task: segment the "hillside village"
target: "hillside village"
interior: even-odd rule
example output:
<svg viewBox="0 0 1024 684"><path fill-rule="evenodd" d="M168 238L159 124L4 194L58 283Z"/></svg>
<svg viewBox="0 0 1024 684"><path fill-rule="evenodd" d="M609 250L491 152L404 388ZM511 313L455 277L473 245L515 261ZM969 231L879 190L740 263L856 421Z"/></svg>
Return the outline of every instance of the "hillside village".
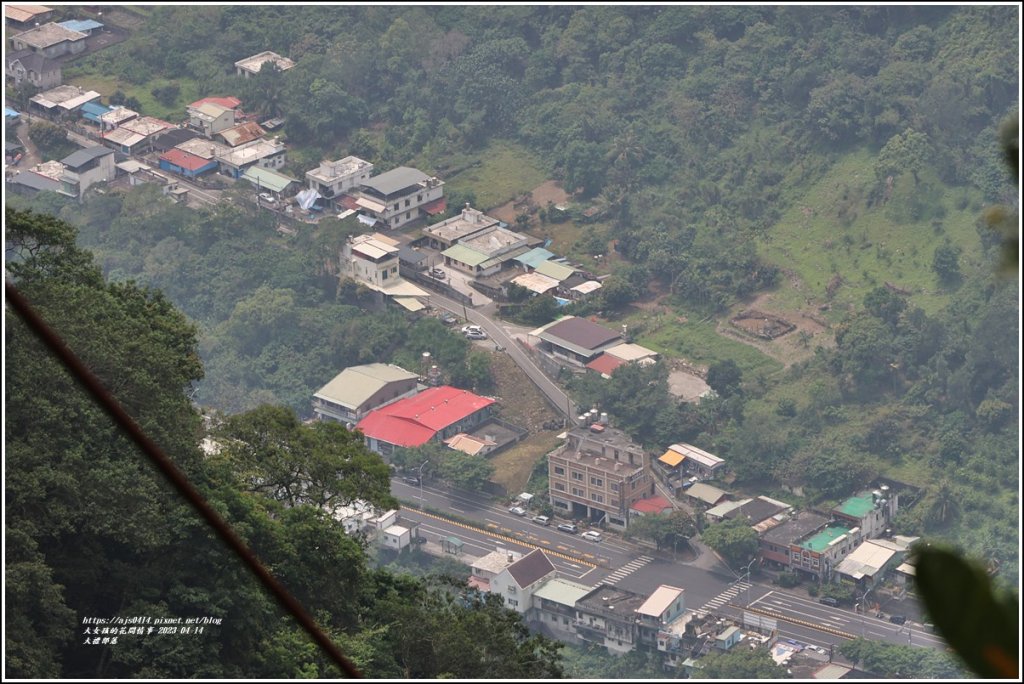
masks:
<svg viewBox="0 0 1024 684"><path fill-rule="evenodd" d="M322 161L297 179L282 173L290 150L278 133L282 120L257 120L232 93L211 93L189 104L176 121L162 120L122 105L104 104L102 94L62 82L59 59L80 52L106 28L94 19L46 23L47 8L20 11L7 6L8 25L28 28L11 39L5 67L8 84L30 83L36 91L22 111L6 108L5 187L15 193L55 192L75 200L152 183L173 200L193 207L224 201L219 193L230 186L245 188L245 200L275 215L282 235L313 229L322 218L340 219L348 235L336 259L337 278L352 280L371 294L369 307L395 308L411 318L434 317L485 351L508 353L487 331L518 298L552 297L559 308L594 296L606 278L549 250L551 243L469 205L448 207L444 179L407 165L379 172L375 161L351 155ZM653 452L639 445L599 408L560 405L547 393L549 404L564 418L557 448L545 454L547 489L541 496L517 498L518 492L499 492L497 498L528 526L556 526L572 544L582 530L591 541L626 537L637 519L683 510L697 518L700 531L738 520L756 532L758 550L751 561L765 577L794 577L820 592L832 584L861 599L858 610L869 612L864 597L873 591L905 597L915 572L907 555L916 538L893 534L892 522L901 506L916 502L920 492L895 480L866 481L828 510L802 510L765 492L733 491L728 461L693 444L675 443ZM478 558L463 551L458 537L430 541L401 511L378 511L358 502L330 511L349 533L365 535L385 550L455 555L471 569L470 590L497 593L535 629L566 642L598 644L616 655L643 648L663 655L665 666L699 675L700 655L737 648L766 648L778 663L815 677L840 678L855 670L831 662L831 653L781 638L769 612L762 621L730 618L717 610L726 602L690 604L685 586L659 584L642 591L625 590L609 578L594 586L561 576L542 546L526 553L500 547ZM337 369L310 398L311 421L335 421L361 433L367 447L388 462L397 450L439 444L477 459L489 459L529 437L529 430L503 419L500 408L515 397L494 398L446 382L446 369L427 354L417 369L379 362ZM672 360L635 342L626 326L614 330L593 317L569 315L510 336L519 350L560 390L566 375L591 375L607 380L622 366L667 363ZM81 149L60 159L25 162L26 144L12 134L24 119L56 122ZM296 63L271 51L260 51L233 64L240 80L264 69L290 70ZM421 470L395 468L395 474L421 487L427 477ZM724 565L749 583L752 569ZM636 557L665 553L651 546L637 547ZM696 552L721 556L699 544ZM586 558L573 546L569 558Z"/></svg>

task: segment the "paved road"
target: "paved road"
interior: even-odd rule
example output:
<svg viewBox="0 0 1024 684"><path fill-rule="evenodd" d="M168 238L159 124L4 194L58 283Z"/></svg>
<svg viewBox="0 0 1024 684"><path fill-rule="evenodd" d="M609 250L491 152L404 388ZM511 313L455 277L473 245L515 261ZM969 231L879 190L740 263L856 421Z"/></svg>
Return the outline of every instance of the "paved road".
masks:
<svg viewBox="0 0 1024 684"><path fill-rule="evenodd" d="M826 648L860 636L889 643L936 648L946 648L941 640L916 625L895 625L881 619L823 605L812 599L738 577L719 563L707 563L707 559L685 562L662 556L610 535L602 542L594 543L559 531L555 528L536 525L527 518L516 516L490 498L475 492L445 488L431 482L416 486L395 477L392 481L392 494L413 506L426 506L437 511L450 511L462 519L475 522L480 529L472 529L434 515L419 513L403 506L402 517L420 522L424 535L432 541L448 536L456 536L466 543L465 554L479 557L500 547L523 551L541 548L559 553L551 558L561 574L592 586L605 581L627 590L647 595L662 583L686 589L686 607L740 619L747 605L776 620L780 634L800 642Z"/></svg>
<svg viewBox="0 0 1024 684"><path fill-rule="evenodd" d="M578 415L578 408L568 395L546 376L504 328L500 322L492 319L480 311L469 308L436 292L431 292L429 298L433 305L465 318L470 322L483 328L493 342L504 348L510 357L526 374L545 396L555 409L572 420Z"/></svg>

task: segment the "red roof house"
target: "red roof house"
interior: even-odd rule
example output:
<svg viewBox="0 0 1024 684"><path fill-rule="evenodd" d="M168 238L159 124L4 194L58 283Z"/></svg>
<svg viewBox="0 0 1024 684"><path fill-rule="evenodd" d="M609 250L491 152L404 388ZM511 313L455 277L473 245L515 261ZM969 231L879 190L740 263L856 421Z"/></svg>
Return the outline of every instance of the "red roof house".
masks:
<svg viewBox="0 0 1024 684"><path fill-rule="evenodd" d="M217 161L204 158L176 148L171 148L159 156L159 168L193 178L203 173L215 170L217 166Z"/></svg>
<svg viewBox="0 0 1024 684"><path fill-rule="evenodd" d="M356 425L356 429L362 431L370 448L384 455L389 455L393 447L416 447L433 440L442 440L469 429L487 420L495 400L446 385L428 389L412 397L406 398L372 411Z"/></svg>

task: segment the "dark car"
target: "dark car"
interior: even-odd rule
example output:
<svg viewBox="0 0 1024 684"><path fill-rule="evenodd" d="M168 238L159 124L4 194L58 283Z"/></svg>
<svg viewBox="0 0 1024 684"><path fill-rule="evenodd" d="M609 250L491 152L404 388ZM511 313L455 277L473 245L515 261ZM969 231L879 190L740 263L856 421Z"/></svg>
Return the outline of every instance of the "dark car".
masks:
<svg viewBox="0 0 1024 684"><path fill-rule="evenodd" d="M450 313L446 312L440 316L440 320L443 324L448 325L452 325L458 322L458 318L454 315Z"/></svg>
<svg viewBox="0 0 1024 684"><path fill-rule="evenodd" d="M905 623L907 619L905 615L892 615L889 617L889 621L894 624L901 625Z"/></svg>
<svg viewBox="0 0 1024 684"><path fill-rule="evenodd" d="M412 485L420 485L420 479L417 477L405 477L404 480L407 484Z"/></svg>
<svg viewBox="0 0 1024 684"><path fill-rule="evenodd" d="M830 597L824 597L819 599L819 603L833 607L838 607L839 603L837 599Z"/></svg>

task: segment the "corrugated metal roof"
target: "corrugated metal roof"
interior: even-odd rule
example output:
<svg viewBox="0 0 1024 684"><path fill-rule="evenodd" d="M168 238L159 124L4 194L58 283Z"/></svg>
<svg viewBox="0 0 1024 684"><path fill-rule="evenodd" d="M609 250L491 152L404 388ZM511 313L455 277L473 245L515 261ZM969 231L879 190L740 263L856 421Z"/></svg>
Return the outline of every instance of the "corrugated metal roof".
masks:
<svg viewBox="0 0 1024 684"><path fill-rule="evenodd" d="M195 171L211 164L216 164L214 162L176 148L173 148L160 155L160 159L168 161L171 164L188 171Z"/></svg>
<svg viewBox="0 0 1024 684"><path fill-rule="evenodd" d="M683 455L671 450L667 450L658 460L670 467L677 467L685 458Z"/></svg>
<svg viewBox="0 0 1024 684"><path fill-rule="evenodd" d="M713 468L718 467L725 463L724 460L692 445L684 443L670 445L668 448L681 454L708 468Z"/></svg>
<svg viewBox="0 0 1024 684"><path fill-rule="evenodd" d="M688 496L698 499L712 505L717 504L727 493L715 487L702 483L696 483L685 491Z"/></svg>
<svg viewBox="0 0 1024 684"><path fill-rule="evenodd" d="M94 146L75 151L60 161L61 163L72 169L77 168L95 159L109 155L115 152L109 148L101 146Z"/></svg>
<svg viewBox="0 0 1024 684"><path fill-rule="evenodd" d="M619 333L586 319L577 317L566 317L548 328L539 336L547 341L556 343L565 342L586 350L596 350L620 338Z"/></svg>
<svg viewBox="0 0 1024 684"><path fill-rule="evenodd" d="M69 20L60 22L57 24L69 30L83 33L89 31L103 28L104 24L90 19L85 20Z"/></svg>
<svg viewBox="0 0 1024 684"><path fill-rule="evenodd" d="M297 180L271 170L254 166L248 168L242 175L243 178L254 184L271 191L280 193L286 190L293 183Z"/></svg>
<svg viewBox="0 0 1024 684"><path fill-rule="evenodd" d="M434 437L437 432L495 403L493 399L482 397L466 390L461 390L448 386L441 386L426 390L415 396L404 399L373 411L359 422L357 429L362 430L367 437L378 439L394 445L410 447L422 445Z"/></svg>
<svg viewBox="0 0 1024 684"><path fill-rule="evenodd" d="M571 288L571 291L577 292L581 294L588 294L601 288L602 284L598 281L592 280L581 283L581 284Z"/></svg>
<svg viewBox="0 0 1024 684"><path fill-rule="evenodd" d="M585 365L587 368L595 371L609 377L617 368L626 363L625 361L609 354L606 351Z"/></svg>
<svg viewBox="0 0 1024 684"><path fill-rule="evenodd" d="M383 387L392 382L415 379L417 375L395 365L379 363L375 363L346 368L317 392L314 396L333 402L351 409L356 409Z"/></svg>
<svg viewBox="0 0 1024 684"><path fill-rule="evenodd" d="M524 274L512 279L512 282L533 292L538 294L542 294L558 286L558 281L545 275L534 272L532 273Z"/></svg>
<svg viewBox="0 0 1024 684"><path fill-rule="evenodd" d="M683 595L684 589L679 588L666 585L660 585L636 611L639 614L657 618L666 612L679 597Z"/></svg>
<svg viewBox="0 0 1024 684"><path fill-rule="evenodd" d="M427 175L418 169L402 166L369 179L362 184L386 196L390 195L398 191L420 183L428 179Z"/></svg>
<svg viewBox="0 0 1024 684"><path fill-rule="evenodd" d="M560 282L570 277L576 270L568 266L551 261L544 261L536 266L536 272L554 278Z"/></svg>
<svg viewBox="0 0 1024 684"><path fill-rule="evenodd" d="M414 312L422 310L426 307L414 297L393 297L394 301L401 306L411 312Z"/></svg>
<svg viewBox="0 0 1024 684"><path fill-rule="evenodd" d="M536 268L536 266L554 256L554 253L542 247L537 247L515 258L516 261L531 268Z"/></svg>
<svg viewBox="0 0 1024 684"><path fill-rule="evenodd" d="M534 596L568 607L573 607L577 601L591 591L592 587L560 577L554 577L546 581L534 592Z"/></svg>
<svg viewBox="0 0 1024 684"><path fill-rule="evenodd" d="M491 258L489 255L483 254L461 244L456 244L442 252L441 254L446 257L472 267L479 266Z"/></svg>

